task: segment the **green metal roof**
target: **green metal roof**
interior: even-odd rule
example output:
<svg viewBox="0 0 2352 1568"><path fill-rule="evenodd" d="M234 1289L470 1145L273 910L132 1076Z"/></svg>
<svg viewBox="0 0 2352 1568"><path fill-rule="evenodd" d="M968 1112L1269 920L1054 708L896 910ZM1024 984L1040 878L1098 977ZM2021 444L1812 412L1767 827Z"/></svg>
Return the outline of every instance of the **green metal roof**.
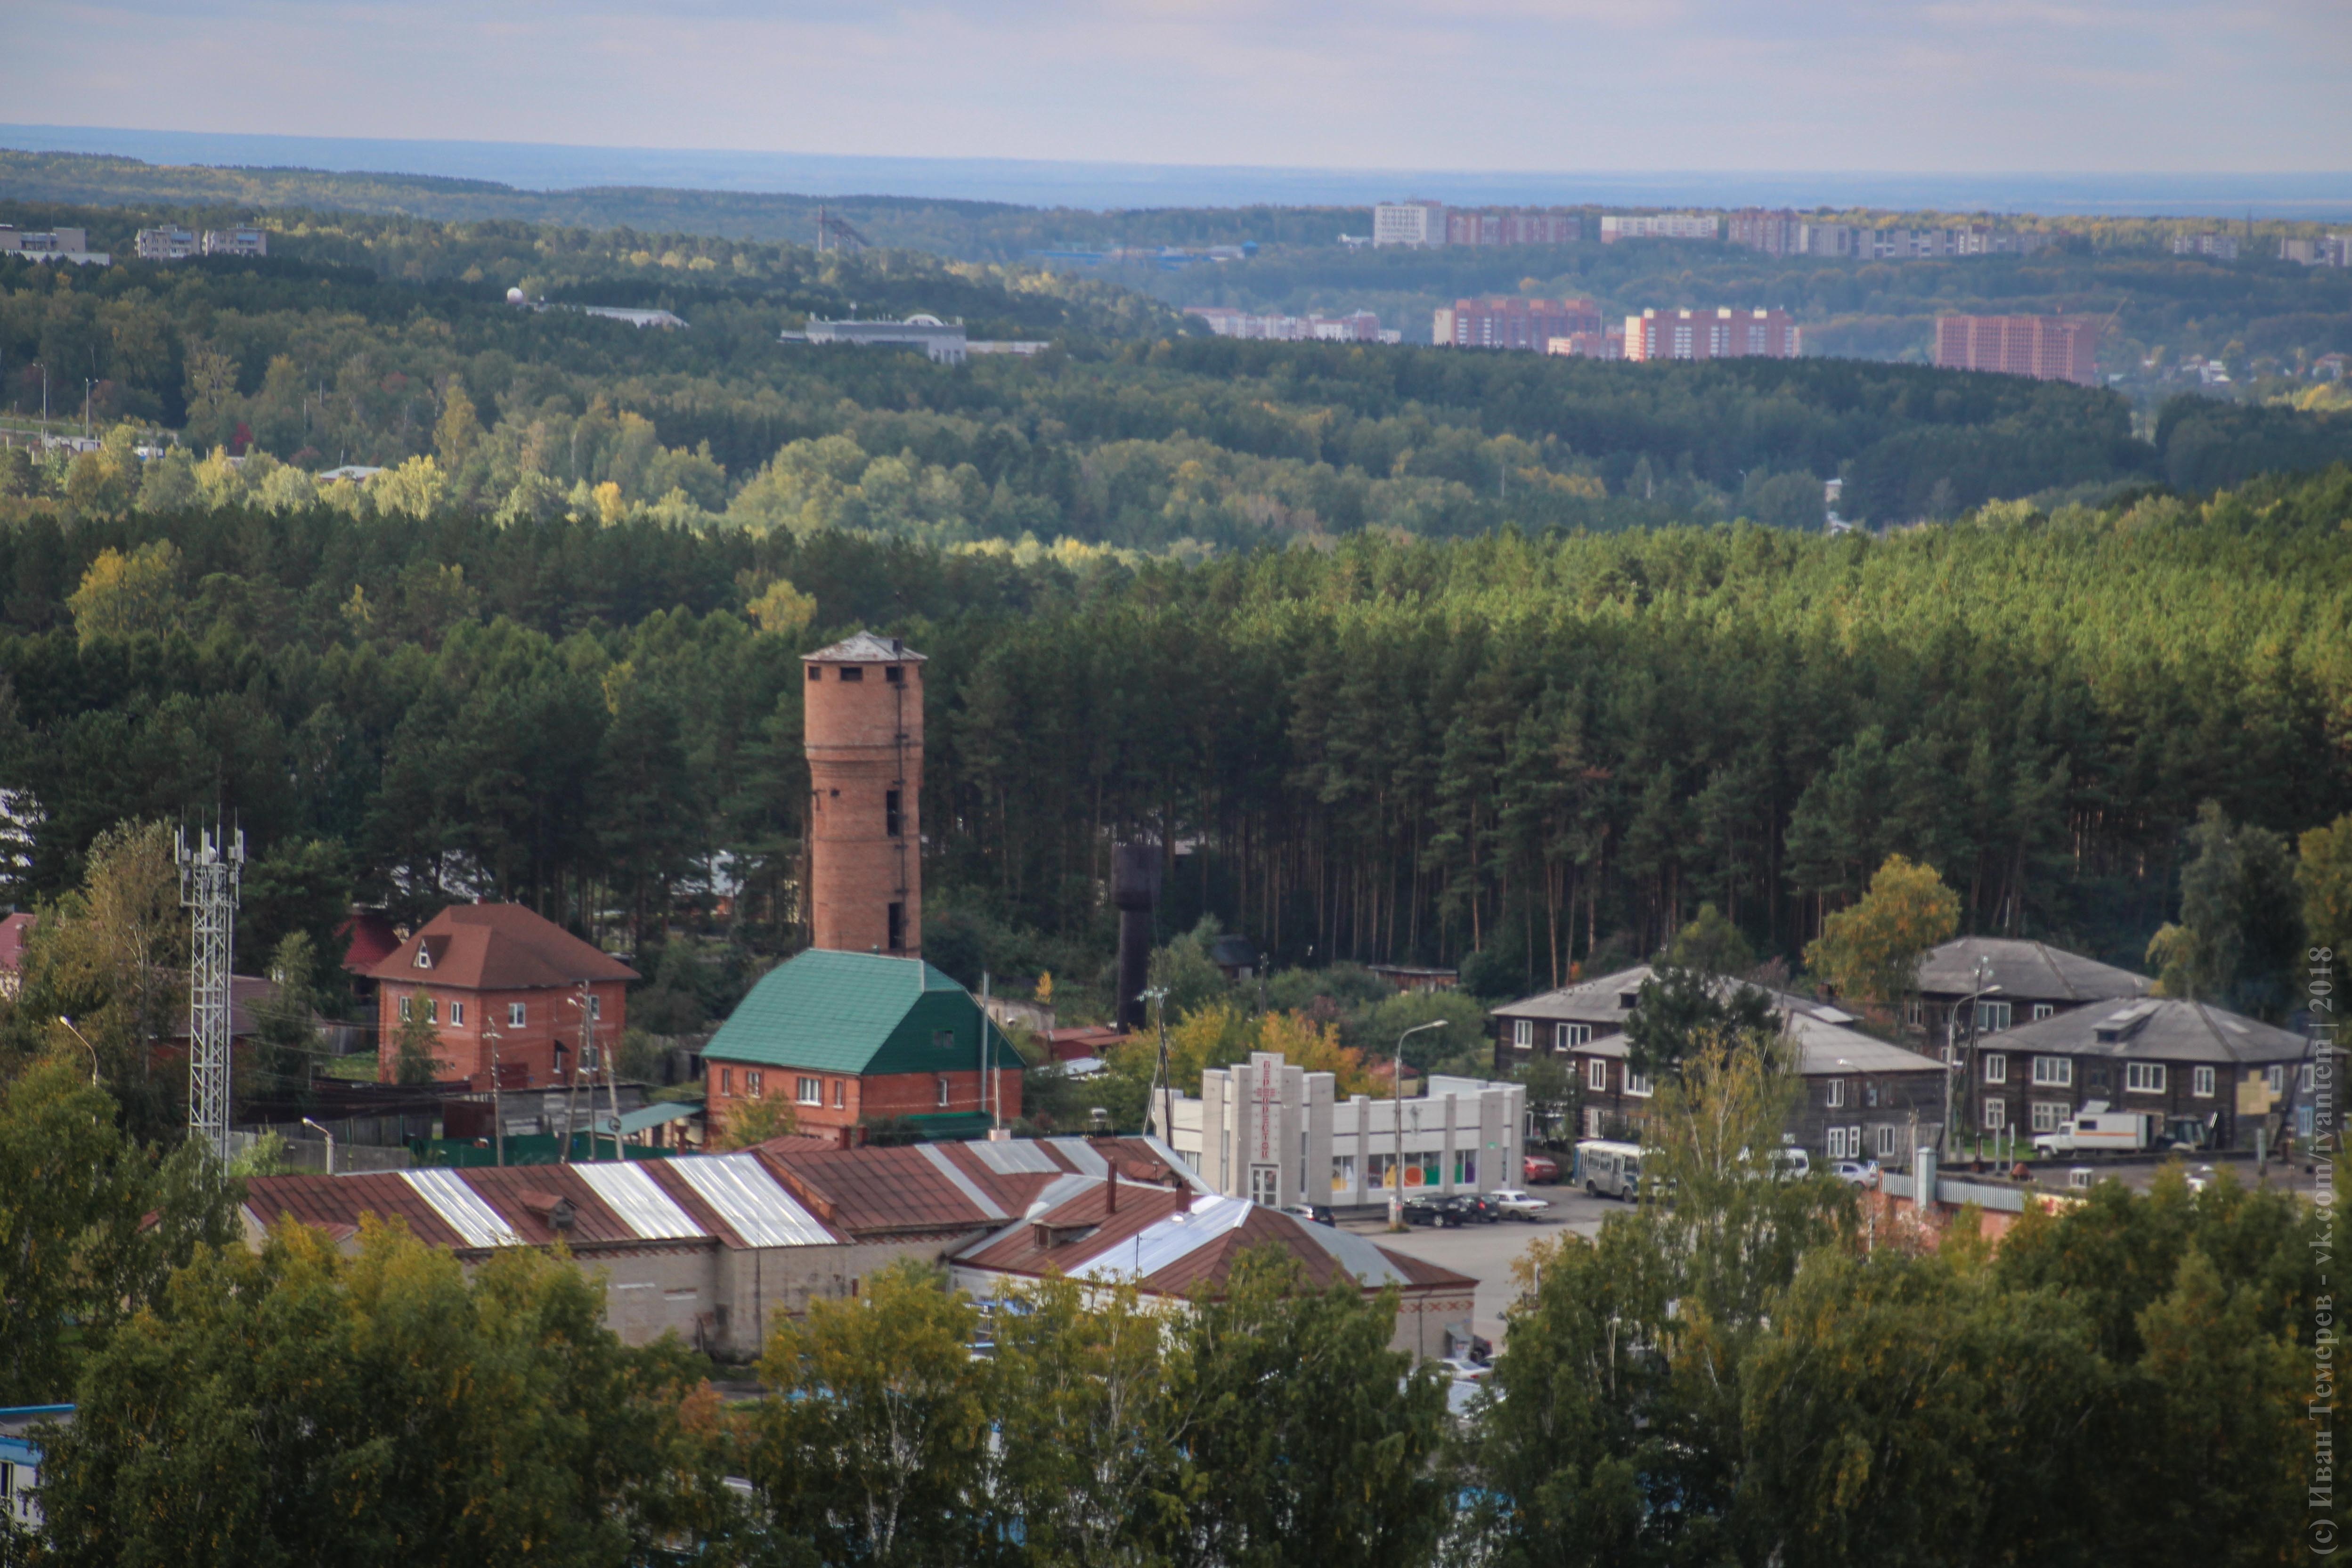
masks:
<svg viewBox="0 0 2352 1568"><path fill-rule="evenodd" d="M971 1071L979 1067L983 1032L995 1064L1018 1068L1018 1054L962 985L920 959L811 948L778 967L759 982L703 1049L705 1059L853 1074Z"/></svg>

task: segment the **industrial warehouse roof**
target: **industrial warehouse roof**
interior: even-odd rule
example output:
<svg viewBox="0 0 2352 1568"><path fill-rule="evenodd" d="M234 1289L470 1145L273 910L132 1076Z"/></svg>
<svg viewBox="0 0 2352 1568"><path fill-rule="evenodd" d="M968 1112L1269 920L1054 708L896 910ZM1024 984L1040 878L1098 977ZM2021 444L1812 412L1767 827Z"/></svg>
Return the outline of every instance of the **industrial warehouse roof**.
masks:
<svg viewBox="0 0 2352 1568"><path fill-rule="evenodd" d="M1345 1277L1369 1291L1394 1286L1412 1295L1471 1290L1475 1281L1450 1270L1380 1247L1370 1239L1242 1199L1189 1188L1182 1191L1118 1186L1114 1207L1109 1183L1075 1176L1013 1223L960 1250L950 1261L968 1285L989 1274L1024 1280L1056 1271L1076 1279L1105 1283L1127 1282L1157 1296L1219 1295L1244 1253L1272 1247L1295 1260L1309 1287L1321 1289Z"/></svg>
<svg viewBox="0 0 2352 1568"><path fill-rule="evenodd" d="M1023 1063L1007 1039L961 985L920 959L811 948L777 967L757 984L703 1049L707 1060L862 1075L978 1071L983 1034L993 1063L1018 1069Z"/></svg>
<svg viewBox="0 0 2352 1568"><path fill-rule="evenodd" d="M2153 983L2146 977L2036 941L1983 936L1962 936L1930 950L1921 960L1917 988L1927 995L1966 997L1979 989L1978 965L1981 959L1987 967L1986 982L1999 987L2001 997L2075 1003L2145 997Z"/></svg>
<svg viewBox="0 0 2352 1568"><path fill-rule="evenodd" d="M578 1252L703 1240L732 1249L835 1244L842 1239L808 1211L757 1155L740 1154L633 1162L498 1167L438 1168L337 1176L286 1176L249 1178L244 1211L257 1228L289 1218L322 1228L340 1241L351 1238L366 1214L404 1223L421 1241L461 1250L551 1245L560 1239Z"/></svg>
<svg viewBox="0 0 2352 1568"><path fill-rule="evenodd" d="M2189 998L2142 998L2113 1006L2087 1006L1979 1038L1979 1050L2111 1057L2132 1060L2260 1064L2302 1060L2310 1049L2303 1036Z"/></svg>
<svg viewBox="0 0 2352 1568"><path fill-rule="evenodd" d="M249 1179L244 1210L252 1232L290 1219L321 1228L339 1242L351 1240L367 1214L403 1223L421 1240L463 1252L564 1242L577 1253L698 1242L735 1249L826 1245L921 1234L950 1239L997 1229L1037 1205L1106 1187L1115 1164L1123 1197L1198 1196L1202 1189L1171 1153L1150 1139L1056 1139L818 1150L763 1145L759 1150L641 1161L257 1177Z"/></svg>
<svg viewBox="0 0 2352 1568"><path fill-rule="evenodd" d="M894 663L926 662L926 656L908 649L902 640L885 638L867 631L861 630L850 637L823 649L803 655L803 663Z"/></svg>
<svg viewBox="0 0 2352 1568"><path fill-rule="evenodd" d="M528 989L574 986L584 980L635 980L637 972L526 907L509 904L477 904L447 906L366 973L379 981L401 981L472 990Z"/></svg>

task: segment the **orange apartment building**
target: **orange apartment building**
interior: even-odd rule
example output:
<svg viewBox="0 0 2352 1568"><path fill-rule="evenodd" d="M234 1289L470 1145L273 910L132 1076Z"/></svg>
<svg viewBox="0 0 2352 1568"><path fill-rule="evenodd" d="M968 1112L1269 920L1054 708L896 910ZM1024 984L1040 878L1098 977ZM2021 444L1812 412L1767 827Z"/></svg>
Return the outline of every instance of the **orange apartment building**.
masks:
<svg viewBox="0 0 2352 1568"><path fill-rule="evenodd" d="M1743 357L1797 358L1801 352L1801 330L1783 309L1737 310L1720 307L1716 309L1650 309L1625 319L1622 356L1629 361L1680 360L1690 361Z"/></svg>
<svg viewBox="0 0 2352 1568"><path fill-rule="evenodd" d="M593 1068L603 1051L617 1043L625 1023L626 987L639 977L628 967L522 905L490 904L446 907L366 972L378 987L380 1081L394 1082L401 1027L419 1012L436 1027L438 1081L464 1078L476 1092L492 1088L493 1066L500 1090L561 1086L574 1069Z"/></svg>
<svg viewBox="0 0 2352 1568"><path fill-rule="evenodd" d="M2095 353L2103 325L2098 319L2068 316L1938 316L1934 362L1940 368L2000 372L2090 386L2098 384Z"/></svg>

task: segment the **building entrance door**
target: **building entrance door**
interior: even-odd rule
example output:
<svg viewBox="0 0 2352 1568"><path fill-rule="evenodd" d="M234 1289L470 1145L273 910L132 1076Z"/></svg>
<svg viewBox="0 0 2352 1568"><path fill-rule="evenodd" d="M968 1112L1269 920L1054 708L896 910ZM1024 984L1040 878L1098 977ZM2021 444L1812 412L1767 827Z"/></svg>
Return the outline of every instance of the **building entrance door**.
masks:
<svg viewBox="0 0 2352 1568"><path fill-rule="evenodd" d="M1253 1165L1250 1173L1250 1197L1253 1203L1263 1206L1275 1207L1278 1205L1279 1171L1277 1166Z"/></svg>

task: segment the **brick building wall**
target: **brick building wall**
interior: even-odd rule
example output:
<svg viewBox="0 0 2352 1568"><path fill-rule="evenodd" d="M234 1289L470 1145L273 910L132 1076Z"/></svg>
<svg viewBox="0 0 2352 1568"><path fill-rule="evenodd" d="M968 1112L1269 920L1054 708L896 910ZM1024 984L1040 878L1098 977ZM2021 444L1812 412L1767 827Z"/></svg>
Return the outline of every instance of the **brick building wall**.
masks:
<svg viewBox="0 0 2352 1568"><path fill-rule="evenodd" d="M919 661L830 660L818 653L805 661L804 738L811 778L809 901L814 946L836 950L913 955L920 953L920 787L923 739L922 666Z"/></svg>
<svg viewBox="0 0 2352 1568"><path fill-rule="evenodd" d="M713 1134L722 1133L736 1105L759 1099L789 1106L802 1132L826 1132L854 1128L863 1121L998 1110L995 1101L983 1102L983 1074L976 1068L948 1071L860 1075L758 1064L707 1061L709 1118ZM1002 1094L1002 1116L1009 1124L1021 1115L1023 1077L1018 1071L999 1068L992 1094ZM944 1103L940 1090L943 1081L947 1088Z"/></svg>
<svg viewBox="0 0 2352 1568"><path fill-rule="evenodd" d="M558 1083L558 1054L566 1064L577 1061L583 1036L578 988L470 989L419 982L386 981L379 986L379 1081L396 1082L399 1034L405 1017L402 1009L426 1008L436 1030L436 1077L446 1081L463 1076L476 1092L490 1089L492 1048L484 1030L494 1022L498 1036L496 1052L501 1089L521 1089ZM612 979L590 984L596 1015L594 1036L600 1052L616 1046L625 1024L625 983ZM515 1008L521 1009L521 1022L515 1022Z"/></svg>

